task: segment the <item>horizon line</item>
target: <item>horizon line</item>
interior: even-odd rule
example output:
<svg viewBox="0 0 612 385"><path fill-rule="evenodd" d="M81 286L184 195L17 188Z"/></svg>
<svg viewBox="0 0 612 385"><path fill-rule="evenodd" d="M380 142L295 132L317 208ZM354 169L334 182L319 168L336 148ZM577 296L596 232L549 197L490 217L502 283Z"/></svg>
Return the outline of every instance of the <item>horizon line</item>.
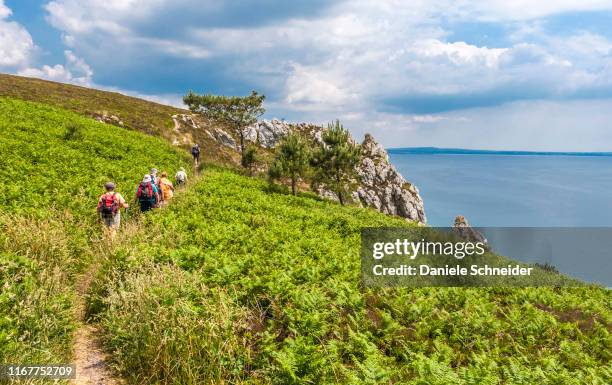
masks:
<svg viewBox="0 0 612 385"><path fill-rule="evenodd" d="M386 148L387 153L425 155L429 154L466 155L476 155L480 154L499 155L532 155L555 156L612 156L612 151L608 152L602 151L544 151L522 150L500 150L478 149L454 148L436 147L431 146L427 147L394 147Z"/></svg>

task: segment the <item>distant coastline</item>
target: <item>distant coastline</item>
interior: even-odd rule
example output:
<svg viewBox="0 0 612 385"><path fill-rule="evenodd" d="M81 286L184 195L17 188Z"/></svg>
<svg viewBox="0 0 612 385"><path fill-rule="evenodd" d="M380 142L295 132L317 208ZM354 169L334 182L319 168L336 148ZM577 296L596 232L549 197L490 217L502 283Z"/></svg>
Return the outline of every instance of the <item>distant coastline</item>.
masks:
<svg viewBox="0 0 612 385"><path fill-rule="evenodd" d="M390 154L401 154L424 155L496 155L519 156L589 156L608 157L612 156L612 152L557 152L535 151L522 151L500 150L485 150L471 149L449 148L425 147L410 147L406 148L388 148L387 151Z"/></svg>

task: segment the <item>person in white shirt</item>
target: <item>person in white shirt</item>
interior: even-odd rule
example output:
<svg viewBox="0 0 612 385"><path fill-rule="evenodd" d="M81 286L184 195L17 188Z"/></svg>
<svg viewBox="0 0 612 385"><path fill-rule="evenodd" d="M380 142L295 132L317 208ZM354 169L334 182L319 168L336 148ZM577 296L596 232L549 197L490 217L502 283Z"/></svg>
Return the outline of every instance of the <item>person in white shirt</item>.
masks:
<svg viewBox="0 0 612 385"><path fill-rule="evenodd" d="M182 166L176 174L175 177L177 187L186 185L187 180L187 175L184 168Z"/></svg>

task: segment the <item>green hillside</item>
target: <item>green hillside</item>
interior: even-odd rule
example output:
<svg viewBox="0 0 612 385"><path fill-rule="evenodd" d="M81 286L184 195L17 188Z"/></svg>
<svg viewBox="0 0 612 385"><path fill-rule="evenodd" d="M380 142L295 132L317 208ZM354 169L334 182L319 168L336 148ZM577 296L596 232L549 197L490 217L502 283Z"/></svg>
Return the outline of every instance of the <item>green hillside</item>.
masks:
<svg viewBox="0 0 612 385"><path fill-rule="evenodd" d="M190 162L188 154L155 137L97 122L64 109L0 97L0 178L5 183L0 195L0 362L71 362L72 334L76 326L77 280L97 261L103 262L87 298L89 321L102 326L104 347L110 354L114 369L130 383L139 384L391 384L606 384L612 382L611 352L612 296L603 288L483 288L364 289L359 286L359 230L365 226L413 226L405 221L368 209L341 206L306 193L296 197L269 187L265 181L209 164L200 179L180 192L171 207L141 217L131 213L114 243L103 242L93 207L105 180L116 180L119 191L131 198L138 181L151 166L172 171Z"/></svg>
<svg viewBox="0 0 612 385"><path fill-rule="evenodd" d="M44 103L48 105L63 108L77 113L81 115L90 117L103 112L120 117L127 128L155 135L163 136L174 126L171 117L174 114L187 112L181 109L127 96L119 93L98 90L44 80L4 74L0 74L0 96L17 98L23 100Z"/></svg>
<svg viewBox="0 0 612 385"><path fill-rule="evenodd" d="M92 317L104 325L105 339L118 368L132 383L195 384L208 383L345 384L535 384L602 384L610 382L610 292L599 288L569 289L450 288L362 290L359 286L359 233L361 226L411 226L404 221L388 217L372 210L348 208L306 196L298 197L270 192L265 182L220 169L207 170L202 181L166 210L146 218L142 229L117 246L102 272L91 300Z"/></svg>
<svg viewBox="0 0 612 385"><path fill-rule="evenodd" d="M0 96L41 103L71 111L82 116L91 118L103 113L116 116L124 123L123 127L135 131L162 138L169 142L176 136L173 131L174 123L171 117L176 114L188 113L190 111L124 95L120 93L104 91L67 84L32 78L4 74L0 74ZM197 131L189 130L185 135L201 145L206 150L202 154L203 161L230 166L235 166L239 164L239 155L225 146L212 139L201 130ZM198 119L199 126L209 128L216 125L203 119Z"/></svg>
<svg viewBox="0 0 612 385"><path fill-rule="evenodd" d="M71 338L69 334L73 327L74 278L91 260L100 231L96 223L95 206L103 185L107 180L114 180L127 199L132 199L138 180L154 165L161 169L175 170L179 166L192 164L187 154L168 145L160 139L86 119L74 113L44 105L0 97L0 178L4 187L0 190L0 288L0 362L31 362L70 357Z"/></svg>

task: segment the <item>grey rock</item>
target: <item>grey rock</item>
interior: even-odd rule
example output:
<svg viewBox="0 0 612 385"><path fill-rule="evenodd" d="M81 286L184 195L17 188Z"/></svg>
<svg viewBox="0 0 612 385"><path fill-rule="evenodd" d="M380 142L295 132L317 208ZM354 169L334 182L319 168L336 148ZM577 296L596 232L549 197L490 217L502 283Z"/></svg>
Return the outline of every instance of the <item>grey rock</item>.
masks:
<svg viewBox="0 0 612 385"><path fill-rule="evenodd" d="M106 124L110 124L123 127L124 126L124 122L116 115L111 115L109 114L105 111L101 112L97 112L93 114L93 118L98 121Z"/></svg>
<svg viewBox="0 0 612 385"><path fill-rule="evenodd" d="M265 148L274 148L283 137L287 135L292 128L290 124L277 119L270 120L261 120L245 129L245 139L247 142L256 143Z"/></svg>
<svg viewBox="0 0 612 385"><path fill-rule="evenodd" d="M215 136L208 130L205 130L205 132L207 135L209 137L214 140L217 140Z"/></svg>
<svg viewBox="0 0 612 385"><path fill-rule="evenodd" d="M426 223L426 218L423 201L416 187L405 180L390 162L386 151L381 145L377 143L371 135L367 134L362 144L362 161L357 167L357 172L360 177L360 186L356 189L357 196L362 205L372 207L386 214L398 216L421 223Z"/></svg>
<svg viewBox="0 0 612 385"><path fill-rule="evenodd" d="M216 140L220 143L228 147L235 149L237 149L236 144L236 140L230 134L223 130L218 128L215 128L213 134Z"/></svg>
<svg viewBox="0 0 612 385"><path fill-rule="evenodd" d="M174 123L174 131L177 132L199 129L199 126L194 119L193 115L189 114L176 114L171 116Z"/></svg>
<svg viewBox="0 0 612 385"><path fill-rule="evenodd" d="M466 218L462 215L458 215L455 219L452 231L461 238L467 241L474 242L481 242L489 249L488 241L483 234L471 227Z"/></svg>
<svg viewBox="0 0 612 385"><path fill-rule="evenodd" d="M248 127L243 131L244 137L246 142L254 143L257 142L258 134L258 125L256 124Z"/></svg>

